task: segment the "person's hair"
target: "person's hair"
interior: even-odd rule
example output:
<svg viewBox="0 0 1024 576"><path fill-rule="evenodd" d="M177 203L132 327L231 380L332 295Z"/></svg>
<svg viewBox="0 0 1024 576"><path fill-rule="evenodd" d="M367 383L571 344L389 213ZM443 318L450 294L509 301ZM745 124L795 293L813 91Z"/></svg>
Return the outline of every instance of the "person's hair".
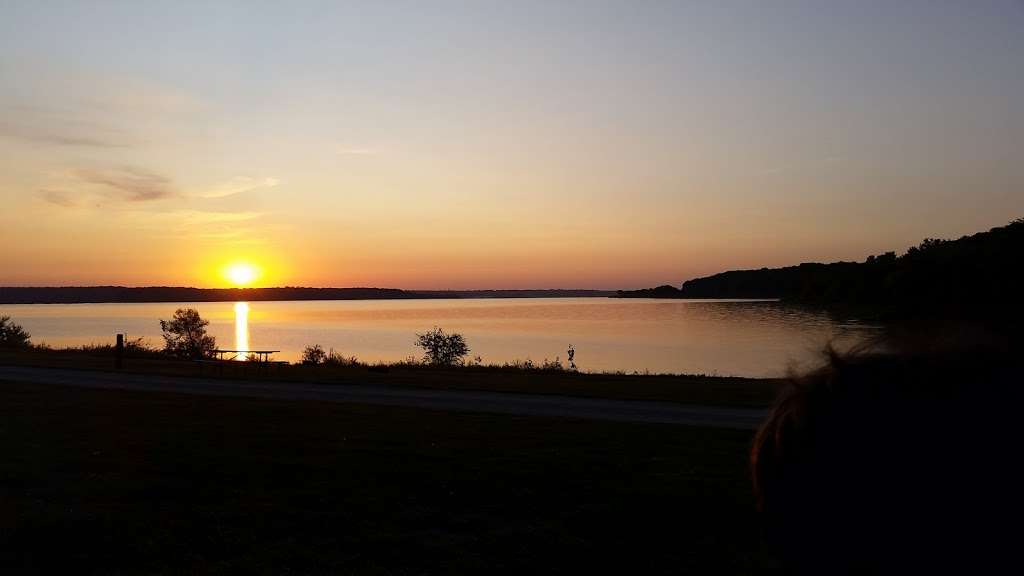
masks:
<svg viewBox="0 0 1024 576"><path fill-rule="evenodd" d="M995 532L997 517L1016 496L1007 473L1015 468L1018 431L1013 423L1019 404L1020 365L1010 350L987 347L948 349L838 353L830 349L823 368L791 378L754 440L751 455L754 489L769 543L789 570L810 573L892 573L959 566L973 568L1006 552Z"/></svg>

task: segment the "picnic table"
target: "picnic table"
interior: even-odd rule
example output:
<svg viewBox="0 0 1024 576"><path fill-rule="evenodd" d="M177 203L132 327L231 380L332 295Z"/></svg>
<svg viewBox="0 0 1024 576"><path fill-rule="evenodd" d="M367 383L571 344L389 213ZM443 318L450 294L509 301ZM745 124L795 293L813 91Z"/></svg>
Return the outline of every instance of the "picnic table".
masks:
<svg viewBox="0 0 1024 576"><path fill-rule="evenodd" d="M231 369L236 373L240 370L243 375L248 372L247 367L253 366L257 374L266 374L268 367L286 364L286 362L274 362L269 359L272 354L281 352L277 350L224 350L218 349L213 351L215 358L207 360L195 360L202 374L204 365L212 365L219 374L223 374L225 366L234 366L239 370Z"/></svg>
<svg viewBox="0 0 1024 576"><path fill-rule="evenodd" d="M217 349L212 352L217 355L217 359L221 361L229 361L239 359L240 357L253 362L269 362L271 354L280 353L280 350L225 350ZM229 353L231 356L226 358Z"/></svg>

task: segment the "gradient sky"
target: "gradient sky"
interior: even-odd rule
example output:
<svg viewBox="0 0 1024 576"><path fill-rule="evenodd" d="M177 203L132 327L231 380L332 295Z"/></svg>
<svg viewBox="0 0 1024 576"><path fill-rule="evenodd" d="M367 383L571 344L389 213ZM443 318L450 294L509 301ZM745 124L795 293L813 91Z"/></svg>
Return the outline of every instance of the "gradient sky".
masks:
<svg viewBox="0 0 1024 576"><path fill-rule="evenodd" d="M725 269L848 259L904 248L928 236L955 237L1024 217L1024 5L1020 1L678 2L73 2L1 0L0 15L0 285L225 285L219 270L230 261L249 260L264 269L260 285L383 286L414 288L630 288L672 283Z"/></svg>

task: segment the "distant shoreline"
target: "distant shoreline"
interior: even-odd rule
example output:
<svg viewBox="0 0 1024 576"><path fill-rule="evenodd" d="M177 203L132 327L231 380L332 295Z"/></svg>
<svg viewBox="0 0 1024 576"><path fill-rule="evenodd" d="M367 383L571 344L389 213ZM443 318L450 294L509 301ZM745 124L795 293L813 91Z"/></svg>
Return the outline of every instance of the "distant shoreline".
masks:
<svg viewBox="0 0 1024 576"><path fill-rule="evenodd" d="M269 301L360 300L445 299L488 298L546 298L609 297L615 295L615 291L575 289L475 290L405 290L389 288L369 288L363 287L341 288L277 287L269 288L219 288L90 286L86 287L0 287L0 305L29 304L76 304L198 302Z"/></svg>

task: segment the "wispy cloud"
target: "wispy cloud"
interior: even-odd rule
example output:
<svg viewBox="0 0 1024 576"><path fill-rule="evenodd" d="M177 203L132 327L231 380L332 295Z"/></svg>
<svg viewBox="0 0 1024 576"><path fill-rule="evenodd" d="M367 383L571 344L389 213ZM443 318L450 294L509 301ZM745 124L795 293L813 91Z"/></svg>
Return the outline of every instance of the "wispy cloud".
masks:
<svg viewBox="0 0 1024 576"><path fill-rule="evenodd" d="M51 204L63 207L98 205L114 203L137 204L166 199L192 200L200 204L191 204L198 208L209 205L205 202L256 190L273 188L280 183L277 178L240 176L198 191L180 191L171 177L146 169L135 167L116 168L80 168L51 174L48 182L37 190L38 197ZM174 210L171 205L161 204L161 212L173 212L191 219L206 218L208 222L221 222L251 219L256 213L234 213L228 217L225 213L200 210Z"/></svg>
<svg viewBox="0 0 1024 576"><path fill-rule="evenodd" d="M45 201L55 205L68 208L77 206L79 204L68 196L66 192L58 190L48 189L42 189L38 191L38 196Z"/></svg>
<svg viewBox="0 0 1024 576"><path fill-rule="evenodd" d="M127 148L137 144L121 130L92 122L73 119L53 114L47 116L30 109L26 111L15 111L20 115L18 120L0 120L0 136L38 144L46 144L62 146L104 148Z"/></svg>
<svg viewBox="0 0 1024 576"><path fill-rule="evenodd" d="M180 197L170 177L134 166L115 169L79 169L56 172L49 175L46 182L35 191L39 198L53 205L67 208L116 204L138 204L170 198Z"/></svg>
<svg viewBox="0 0 1024 576"><path fill-rule="evenodd" d="M221 198L255 190L275 187L280 182L277 179L268 177L262 178L256 178L245 176L238 176L226 182L219 184L199 193L198 196L202 198Z"/></svg>
<svg viewBox="0 0 1024 576"><path fill-rule="evenodd" d="M172 197L176 195L171 179L160 174L137 168L125 167L127 168L102 170L86 169L75 170L74 174L81 182L99 187L108 196L132 202L138 202L155 200Z"/></svg>

